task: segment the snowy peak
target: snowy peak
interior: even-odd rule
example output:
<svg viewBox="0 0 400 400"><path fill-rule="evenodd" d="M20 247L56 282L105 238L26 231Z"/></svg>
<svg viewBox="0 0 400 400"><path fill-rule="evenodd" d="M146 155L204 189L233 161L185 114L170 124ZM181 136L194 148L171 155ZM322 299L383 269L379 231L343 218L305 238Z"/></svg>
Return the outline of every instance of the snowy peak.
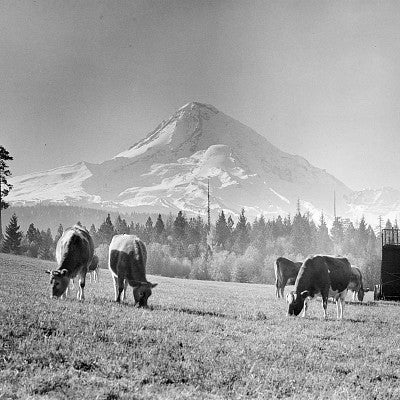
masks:
<svg viewBox="0 0 400 400"><path fill-rule="evenodd" d="M283 152L252 129L208 104L190 102L180 108L145 137L126 150L121 152L111 159L97 165L82 163L53 170L14 178L9 182L15 185L8 198L10 202L21 204L26 203L49 202L129 209L139 212L174 212L180 209L192 214L205 214L207 207L207 184L209 180L211 192L211 209L217 211L222 210L238 215L243 207L250 217L263 213L267 218L296 212L297 202L300 198L302 211L310 211L318 219L322 210L329 220L329 210L333 210L333 194L335 190L337 213L347 217L374 214L377 210L376 204L388 211L400 205L400 194L388 191L355 193L331 174L312 165L302 157Z"/></svg>

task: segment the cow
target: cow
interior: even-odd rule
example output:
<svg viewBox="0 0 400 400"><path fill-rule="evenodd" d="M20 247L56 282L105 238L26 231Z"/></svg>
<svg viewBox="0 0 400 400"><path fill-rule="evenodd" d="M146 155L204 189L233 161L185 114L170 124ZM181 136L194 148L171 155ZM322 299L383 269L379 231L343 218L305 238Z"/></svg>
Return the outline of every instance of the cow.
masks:
<svg viewBox="0 0 400 400"><path fill-rule="evenodd" d="M351 266L351 276L350 281L347 289L353 292L353 300L355 303L357 297L360 302L362 302L364 298L364 293L368 292L369 290L368 288L364 288L363 285L363 280L361 271L358 267L354 266Z"/></svg>
<svg viewBox="0 0 400 400"><path fill-rule="evenodd" d="M66 293L71 279L74 279L78 274L79 278L79 286L77 294L78 300L84 300L84 291L86 274L94 253L94 243L88 231L79 225L66 229L57 243L56 250L56 259L58 266L58 270L46 270L45 272L50 274L50 283L52 286L52 298L66 297Z"/></svg>
<svg viewBox="0 0 400 400"><path fill-rule="evenodd" d="M343 319L344 306L347 293L347 288L349 284L351 276L351 266L347 258L320 255L305 259L301 267L295 283L295 290L286 296L289 304L288 311L288 315L298 315L304 307L303 318L306 314L308 300L318 294L322 297L322 302L324 313L324 319L327 319L327 308L328 298L332 297L336 300L337 308L337 319Z"/></svg>
<svg viewBox="0 0 400 400"><path fill-rule="evenodd" d="M89 277L90 281L97 282L98 282L99 278L99 259L97 255L94 255L90 264L88 268Z"/></svg>
<svg viewBox="0 0 400 400"><path fill-rule="evenodd" d="M123 302L126 296L126 291L128 284L133 288L134 304L135 306L147 308L147 301L152 293L151 289L157 286L157 284L153 284L147 281L146 276L147 251L145 245L137 236L133 235L122 234L114 236L110 244L109 251L109 269L113 278L115 293L115 301L119 303L121 300L121 293Z"/></svg>
<svg viewBox="0 0 400 400"><path fill-rule="evenodd" d="M274 266L274 270L276 279L275 283L276 287L276 297L279 298L284 296L284 289L287 283L296 279L299 271L302 264L301 262L294 262L290 260L283 257L279 257L275 262Z"/></svg>

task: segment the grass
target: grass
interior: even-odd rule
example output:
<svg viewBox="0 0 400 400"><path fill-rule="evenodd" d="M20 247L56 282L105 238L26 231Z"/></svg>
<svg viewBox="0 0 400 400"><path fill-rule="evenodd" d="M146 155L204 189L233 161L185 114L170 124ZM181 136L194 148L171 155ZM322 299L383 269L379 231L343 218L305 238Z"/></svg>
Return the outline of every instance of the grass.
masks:
<svg viewBox="0 0 400 400"><path fill-rule="evenodd" d="M67 300L51 300L48 277L43 270L56 265L39 260L0 254L0 399L245 399L250 398L269 399L282 398L305 399L400 399L400 306L396 303L373 302L369 293L365 303L346 304L344 321L335 321L336 306L328 304L329 321L323 321L321 302L311 302L307 319L286 317L286 303L275 298L273 286L184 280L150 276L150 281L159 283L149 300L151 311L133 308L132 290L128 294L128 304L113 303L114 290L108 271L102 269L99 283L87 283L84 303L78 302L73 292Z"/></svg>

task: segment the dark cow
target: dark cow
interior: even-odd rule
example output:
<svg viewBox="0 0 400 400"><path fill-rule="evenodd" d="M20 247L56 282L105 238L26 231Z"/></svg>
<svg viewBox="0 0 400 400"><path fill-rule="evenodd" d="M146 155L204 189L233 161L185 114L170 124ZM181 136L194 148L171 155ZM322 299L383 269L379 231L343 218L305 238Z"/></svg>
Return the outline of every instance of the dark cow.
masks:
<svg viewBox="0 0 400 400"><path fill-rule="evenodd" d="M290 281L294 281L297 277L299 271L302 264L301 262L294 262L290 260L283 257L279 257L275 262L274 268L276 280L276 296L279 298L284 296L284 289L287 283L289 284Z"/></svg>
<svg viewBox="0 0 400 400"><path fill-rule="evenodd" d="M303 316L305 317L308 299L313 297L318 294L322 297L322 303L324 311L324 318L327 319L327 308L328 298L332 297L336 300L337 306L337 318L342 320L347 289L351 276L351 266L349 262L346 258L319 255L306 259L301 267L295 283L295 290L288 295L287 298L289 304L288 311L288 315L298 315L304 307Z"/></svg>
<svg viewBox="0 0 400 400"><path fill-rule="evenodd" d="M99 259L97 255L94 255L90 264L88 268L89 277L90 281L97 282L98 282L99 278Z"/></svg>
<svg viewBox="0 0 400 400"><path fill-rule="evenodd" d="M353 301L356 301L356 295L360 302L362 302L364 298L364 293L368 292L369 290L368 288L364 288L363 285L363 280L361 271L358 267L354 266L351 266L351 276L350 281L347 289L353 292Z"/></svg>
<svg viewBox="0 0 400 400"><path fill-rule="evenodd" d="M113 278L115 291L115 301L120 303L122 291L123 292L122 301L124 301L126 296L126 290L128 284L133 287L133 294L135 302L135 306L142 307L147 307L147 301L152 292L151 289L158 285L147 282L146 275L147 251L143 242L137 236L124 234L122 235L115 235L112 240L109 249L109 268Z"/></svg>
<svg viewBox="0 0 400 400"><path fill-rule="evenodd" d="M85 228L76 225L71 228L67 228L57 243L56 250L56 258L59 268L53 271L47 270L46 273L50 274L50 282L52 286L52 297L58 298L65 295L71 279L79 275L79 289L77 293L77 298L84 301L84 291L86 274L94 253L94 246L93 241L89 233Z"/></svg>

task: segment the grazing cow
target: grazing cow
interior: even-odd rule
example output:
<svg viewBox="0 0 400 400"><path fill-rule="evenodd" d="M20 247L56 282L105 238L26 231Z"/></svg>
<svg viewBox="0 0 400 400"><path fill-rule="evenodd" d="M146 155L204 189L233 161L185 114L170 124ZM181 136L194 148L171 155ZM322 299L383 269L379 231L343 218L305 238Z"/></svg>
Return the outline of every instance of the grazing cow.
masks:
<svg viewBox="0 0 400 400"><path fill-rule="evenodd" d="M77 297L80 300L84 300L84 291L86 274L94 253L94 246L93 241L89 233L85 228L76 225L71 228L66 229L57 243L56 250L56 258L59 268L56 270L47 270L46 273L50 274L50 282L52 286L52 297L58 298L66 294L71 278L72 279L79 275L79 287Z"/></svg>
<svg viewBox="0 0 400 400"><path fill-rule="evenodd" d="M90 264L88 268L89 278L91 282L93 278L93 282L98 282L99 278L99 259L97 255L94 255Z"/></svg>
<svg viewBox="0 0 400 400"><path fill-rule="evenodd" d="M364 288L363 285L363 280L361 271L358 267L354 266L351 266L351 274L350 281L347 289L353 292L353 301L356 301L356 296L360 302L362 302L364 298L364 293L368 292L369 290L368 288Z"/></svg>
<svg viewBox="0 0 400 400"><path fill-rule="evenodd" d="M303 316L305 317L308 300L318 294L322 297L322 303L324 311L324 318L327 319L327 308L328 298L332 297L336 300L337 306L337 318L342 320L346 294L351 275L351 266L349 262L346 258L318 255L313 257L306 259L301 267L295 283L295 290L288 295L287 298L289 304L288 311L288 315L298 315L304 307Z"/></svg>
<svg viewBox="0 0 400 400"><path fill-rule="evenodd" d="M302 264L301 262L294 262L288 259L280 257L276 261L274 267L275 274L276 280L276 296L279 298L284 296L284 289L287 283L296 279L299 271Z"/></svg>
<svg viewBox="0 0 400 400"><path fill-rule="evenodd" d="M124 234L122 235L115 235L112 240L109 249L109 268L114 281L115 295L115 301L120 303L122 291L123 292L122 301L124 301L126 296L126 290L128 284L133 287L133 294L135 302L135 306L147 308L147 301L152 292L151 289L158 285L147 282L146 275L147 250L143 242L137 236Z"/></svg>

